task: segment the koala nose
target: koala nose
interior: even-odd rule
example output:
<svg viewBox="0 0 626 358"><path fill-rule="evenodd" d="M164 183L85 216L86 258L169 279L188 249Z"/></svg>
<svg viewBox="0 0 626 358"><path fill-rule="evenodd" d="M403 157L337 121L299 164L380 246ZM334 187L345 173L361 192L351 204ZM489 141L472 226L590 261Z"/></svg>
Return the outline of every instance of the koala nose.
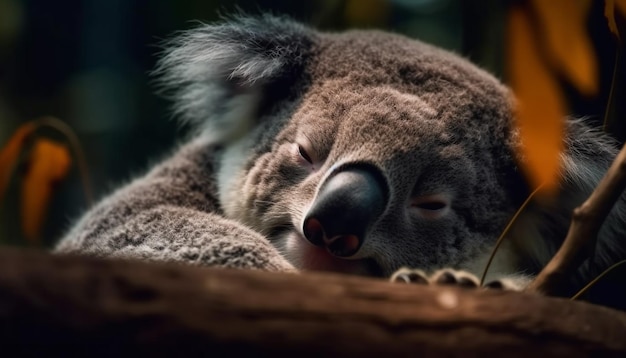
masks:
<svg viewBox="0 0 626 358"><path fill-rule="evenodd" d="M389 189L383 176L377 168L369 166L349 167L338 171L328 178L319 191L317 196L305 218L303 226L303 232L308 241L317 246L325 246L331 254L340 257L348 257L356 254L363 244L369 227L383 214L387 205Z"/></svg>

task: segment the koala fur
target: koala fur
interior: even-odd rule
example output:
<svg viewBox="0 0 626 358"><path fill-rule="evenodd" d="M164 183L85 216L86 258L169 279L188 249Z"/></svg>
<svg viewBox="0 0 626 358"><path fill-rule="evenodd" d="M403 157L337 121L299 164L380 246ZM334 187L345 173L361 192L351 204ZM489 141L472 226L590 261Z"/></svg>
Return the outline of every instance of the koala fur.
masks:
<svg viewBox="0 0 626 358"><path fill-rule="evenodd" d="M171 40L157 70L163 91L174 99L177 115L199 129L195 137L142 177L114 192L85 214L58 245L55 252L182 262L200 265L285 271L322 270L387 278L402 266L432 272L446 267L480 275L494 243L510 218L530 192L518 165L520 139L513 122L513 101L510 92L495 78L457 55L400 35L377 31L319 32L291 20L267 15L256 17L239 16L219 25L202 25ZM552 203L529 207L504 243L488 276L489 280L513 280L520 289L547 263L566 235L572 209L587 197L616 155L615 143L580 120L567 121L560 193ZM626 216L623 196L601 230L596 257L585 265L572 280L572 291L626 255L622 241Z"/></svg>

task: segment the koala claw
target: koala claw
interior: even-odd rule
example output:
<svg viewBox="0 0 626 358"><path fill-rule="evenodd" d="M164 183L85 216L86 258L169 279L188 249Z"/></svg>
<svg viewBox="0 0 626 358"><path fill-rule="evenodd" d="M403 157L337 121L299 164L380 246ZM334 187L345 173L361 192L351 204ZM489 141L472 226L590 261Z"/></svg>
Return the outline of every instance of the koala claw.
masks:
<svg viewBox="0 0 626 358"><path fill-rule="evenodd" d="M480 280L474 275L468 272L464 271L448 269L443 269L435 272L431 277L431 282L436 284L451 285L456 285L462 287L472 288L476 288L480 286Z"/></svg>
<svg viewBox="0 0 626 358"><path fill-rule="evenodd" d="M481 287L479 278L475 275L469 272L461 270L445 269L437 270L430 276L422 270L416 269L401 268L392 275L390 279L391 282L407 283L411 284L454 285L461 287L472 288L476 288ZM483 286L483 288L509 290L517 290L515 285L507 284L507 280L495 280L488 283Z"/></svg>
<svg viewBox="0 0 626 358"><path fill-rule="evenodd" d="M413 284L426 284L426 285L430 283L427 275L424 271L417 269L402 268L398 270L391 276L390 281L393 282Z"/></svg>

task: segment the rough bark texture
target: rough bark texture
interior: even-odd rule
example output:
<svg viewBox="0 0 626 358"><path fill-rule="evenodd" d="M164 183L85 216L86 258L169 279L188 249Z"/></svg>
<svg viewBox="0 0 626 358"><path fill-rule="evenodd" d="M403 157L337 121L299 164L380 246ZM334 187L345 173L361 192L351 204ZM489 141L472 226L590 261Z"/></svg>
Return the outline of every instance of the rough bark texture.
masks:
<svg viewBox="0 0 626 358"><path fill-rule="evenodd" d="M496 353L503 356L526 356L530 354L580 356L595 354L626 355L626 314L593 305L521 293L404 285L363 278L315 274L280 274L256 271L205 269L185 266L54 256L45 253L9 250L0 250L0 337L4 352L22 356L42 356L80 354L89 356L215 354L228 354L232 356L311 356L372 357L457 355L462 356Z"/></svg>

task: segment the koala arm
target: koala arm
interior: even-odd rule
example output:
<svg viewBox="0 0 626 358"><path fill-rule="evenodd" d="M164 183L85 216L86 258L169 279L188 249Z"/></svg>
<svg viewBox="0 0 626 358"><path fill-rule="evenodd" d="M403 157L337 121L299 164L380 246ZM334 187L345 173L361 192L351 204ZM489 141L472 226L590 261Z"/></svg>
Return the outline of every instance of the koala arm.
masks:
<svg viewBox="0 0 626 358"><path fill-rule="evenodd" d="M135 180L106 198L85 214L67 235L59 242L54 251L58 253L75 253L101 257L111 257L176 262L198 265L237 268L252 268L276 271L293 271L294 267L284 259L265 237L242 225L223 217L215 195L216 190L213 172L213 149L200 139L182 147L169 159L154 168L145 176Z"/></svg>

